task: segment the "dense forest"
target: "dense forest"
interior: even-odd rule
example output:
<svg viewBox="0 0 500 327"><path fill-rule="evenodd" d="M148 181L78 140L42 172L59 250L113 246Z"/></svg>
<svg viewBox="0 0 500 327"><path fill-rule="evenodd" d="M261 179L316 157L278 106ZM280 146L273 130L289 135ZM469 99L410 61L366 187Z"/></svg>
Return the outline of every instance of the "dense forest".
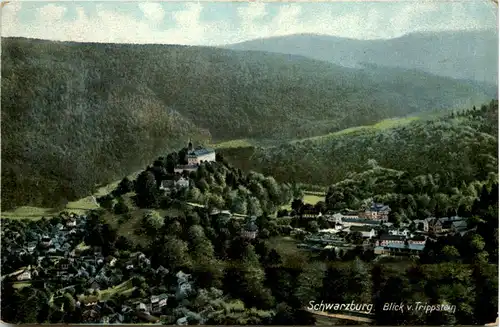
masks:
<svg viewBox="0 0 500 327"><path fill-rule="evenodd" d="M257 218L227 219L210 214L212 209L222 209L235 203L247 201L250 206L269 207L265 203L277 205L296 197L288 185L275 183L271 177L255 173L244 173L218 157L218 162L203 164L198 172L182 173L194 185L167 195L158 191L158 181L168 178L170 161L175 159L176 153L157 160L132 181L126 177L109 196L114 202L90 213L80 239L76 237L72 242L99 248L105 258L117 258L117 263L111 268L105 263L106 274L98 277L101 291L89 292L90 279L81 276L64 280L33 281L30 287L15 289L13 277L2 280L2 320L14 323L44 322L57 323L100 322L102 316L122 312L123 307L162 292L168 292L175 283L175 273L180 270L192 274L194 287L183 297L172 296L158 318L164 324L174 324L180 317L187 316L189 324L226 325L242 324L313 325L316 319L303 309L313 300L335 303L374 303L376 325L426 324L430 325L483 324L493 321L497 315L498 273L498 219L498 183L492 183L476 198L472 206L464 210L464 215L481 218L473 221L477 229L464 235L444 237L435 242L429 241L421 258L403 262L373 262L373 250L354 249L354 254L329 256L327 260L298 250L288 251L273 242L273 238L290 237L291 226L285 220L269 216L266 211L256 212ZM59 217L48 220L8 220L2 243L2 255L7 265L3 270L8 273L34 261L36 255L19 256L5 249L30 241L36 233L47 233L63 220ZM383 305L390 302L419 303L426 304L448 304L456 306L457 312L383 311ZM260 229L256 239L242 238L239 232L250 222ZM127 267L136 250L150 260L129 271ZM132 292L111 294L107 290L121 283L130 283ZM80 305L80 301L101 296L100 309ZM137 219L138 227L128 232L121 229L128 219ZM177 214L160 214L162 208L180 208ZM141 321L135 315L127 315L126 322L137 323ZM188 205L185 200L205 203L207 207ZM123 219L119 224L110 223L110 219ZM48 276L48 271L42 269L38 276ZM126 205L126 197L134 201ZM219 197L227 201L210 200ZM133 217L137 211L143 215ZM253 196L256 200L250 205Z"/></svg>
<svg viewBox="0 0 500 327"><path fill-rule="evenodd" d="M422 118L400 126L379 129L375 128L354 130L349 133L345 133L302 141L288 143L273 147L250 147L219 149L225 158L241 169L251 169L274 176L278 181L299 182L327 186L352 178L353 174L361 173L374 167L383 167L401 172L413 179L421 175L440 176L443 187L448 188L473 182L486 180L491 173L497 174L498 158L498 101L493 101L488 104L439 117Z"/></svg>
<svg viewBox="0 0 500 327"><path fill-rule="evenodd" d="M239 52L215 48L168 45L131 45L54 42L17 38L2 38L2 203L4 209L20 205L55 206L89 194L97 184L107 183L138 168L161 153L178 146L190 136L196 140L228 140L241 137L281 139L314 136L410 113L467 106L484 101L494 96L494 86L489 90L469 82L440 77L412 70L369 68L355 70L297 56L252 52Z"/></svg>

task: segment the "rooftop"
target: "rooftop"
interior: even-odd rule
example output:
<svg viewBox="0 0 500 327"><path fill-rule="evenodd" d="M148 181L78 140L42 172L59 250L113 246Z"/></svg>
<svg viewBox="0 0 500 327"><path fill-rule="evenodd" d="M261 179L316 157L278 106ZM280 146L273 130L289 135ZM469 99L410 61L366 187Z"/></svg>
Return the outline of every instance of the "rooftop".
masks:
<svg viewBox="0 0 500 327"><path fill-rule="evenodd" d="M375 220L358 218L349 218L343 217L342 220L343 222L354 223L362 223L368 225L380 225L380 222Z"/></svg>
<svg viewBox="0 0 500 327"><path fill-rule="evenodd" d="M373 229L373 227L369 226L352 226L351 228L350 226L350 231L353 232L371 232Z"/></svg>
<svg viewBox="0 0 500 327"><path fill-rule="evenodd" d="M188 156L191 157L195 157L204 155L216 152L213 150L215 149L207 148L203 148L199 149L196 149L188 153Z"/></svg>
<svg viewBox="0 0 500 327"><path fill-rule="evenodd" d="M425 247L425 245L415 244L407 244L409 245L401 244L390 244L383 247L391 249L403 249L407 248L411 250L423 251Z"/></svg>
<svg viewBox="0 0 500 327"><path fill-rule="evenodd" d="M370 208L370 210L375 211L383 211L390 210L389 206L382 204L377 203L373 203Z"/></svg>
<svg viewBox="0 0 500 327"><path fill-rule="evenodd" d="M380 240L404 240L405 238L404 236L394 235L385 234L380 236Z"/></svg>

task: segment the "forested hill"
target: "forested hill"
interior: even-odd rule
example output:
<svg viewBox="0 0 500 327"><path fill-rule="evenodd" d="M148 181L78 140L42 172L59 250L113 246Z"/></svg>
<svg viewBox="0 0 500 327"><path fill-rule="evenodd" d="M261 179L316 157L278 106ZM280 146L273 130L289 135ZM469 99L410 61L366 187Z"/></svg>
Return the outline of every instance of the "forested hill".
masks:
<svg viewBox="0 0 500 327"><path fill-rule="evenodd" d="M495 90L487 90L467 82L418 73L399 70L397 74L386 74L381 83L378 77L363 70L350 69L298 56L172 45L133 45L57 42L19 38L2 38L2 208L21 204L48 205L88 194L96 183L103 183L126 174L162 153L183 143L189 135L199 139L213 138L220 140L246 137L279 139L311 136L377 121L384 118L416 112L466 106L479 103L494 96Z"/></svg>
<svg viewBox="0 0 500 327"><path fill-rule="evenodd" d="M227 160L242 169L250 169L272 175L279 181L299 182L326 186L351 178L354 173L362 173L375 165L399 171L414 177L427 174L440 175L442 180L448 182L447 186L486 180L490 173L498 173L498 102L493 100L490 104L440 117L420 119L391 127L376 126L372 128L363 128L268 148L249 147L245 148L221 149L220 151Z"/></svg>
<svg viewBox="0 0 500 327"><path fill-rule="evenodd" d="M363 63L368 63L386 66L417 69L443 76L463 79L467 79L496 84L498 83L498 30L492 30L425 32L412 33L394 39L364 40L358 40L326 35L300 34L257 39L226 46L226 48L238 50L246 50L263 51L301 55L350 67L355 67Z"/></svg>

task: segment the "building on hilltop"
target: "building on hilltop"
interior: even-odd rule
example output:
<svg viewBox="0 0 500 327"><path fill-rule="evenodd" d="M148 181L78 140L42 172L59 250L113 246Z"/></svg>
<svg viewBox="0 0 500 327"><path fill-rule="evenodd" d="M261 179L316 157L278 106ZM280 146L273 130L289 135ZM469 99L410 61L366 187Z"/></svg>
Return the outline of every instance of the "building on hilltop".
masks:
<svg viewBox="0 0 500 327"><path fill-rule="evenodd" d="M216 159L215 150L213 149L201 147L193 148L193 144L190 139L188 144L188 148L187 155L188 165L195 165L199 164L203 162L211 162L216 161Z"/></svg>
<svg viewBox="0 0 500 327"><path fill-rule="evenodd" d="M214 162L216 159L215 152L213 149L203 148L199 148L187 153L189 154L187 155L188 159L188 165L201 164L199 163L206 162Z"/></svg>
<svg viewBox="0 0 500 327"><path fill-rule="evenodd" d="M214 149L206 148L199 146L195 148L193 147L193 143L189 140L187 148L186 158L187 164L183 165L177 165L174 169L174 173L182 173L185 171L191 172L197 170L199 165L204 162L216 162L216 154Z"/></svg>

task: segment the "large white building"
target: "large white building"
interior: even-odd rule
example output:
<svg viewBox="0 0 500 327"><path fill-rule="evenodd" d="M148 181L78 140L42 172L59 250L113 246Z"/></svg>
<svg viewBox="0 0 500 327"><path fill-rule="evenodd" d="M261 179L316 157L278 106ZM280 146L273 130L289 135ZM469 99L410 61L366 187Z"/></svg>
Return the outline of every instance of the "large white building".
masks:
<svg viewBox="0 0 500 327"><path fill-rule="evenodd" d="M215 151L212 149L203 148L201 149L192 150L192 151L188 153L188 165L196 165L201 163L202 162L212 162L216 161L216 158Z"/></svg>
<svg viewBox="0 0 500 327"><path fill-rule="evenodd" d="M216 161L216 157L215 152L213 149L199 147L199 148L194 149L191 140L188 144L188 152L187 154L188 166L201 164L199 163L204 162L212 162Z"/></svg>

